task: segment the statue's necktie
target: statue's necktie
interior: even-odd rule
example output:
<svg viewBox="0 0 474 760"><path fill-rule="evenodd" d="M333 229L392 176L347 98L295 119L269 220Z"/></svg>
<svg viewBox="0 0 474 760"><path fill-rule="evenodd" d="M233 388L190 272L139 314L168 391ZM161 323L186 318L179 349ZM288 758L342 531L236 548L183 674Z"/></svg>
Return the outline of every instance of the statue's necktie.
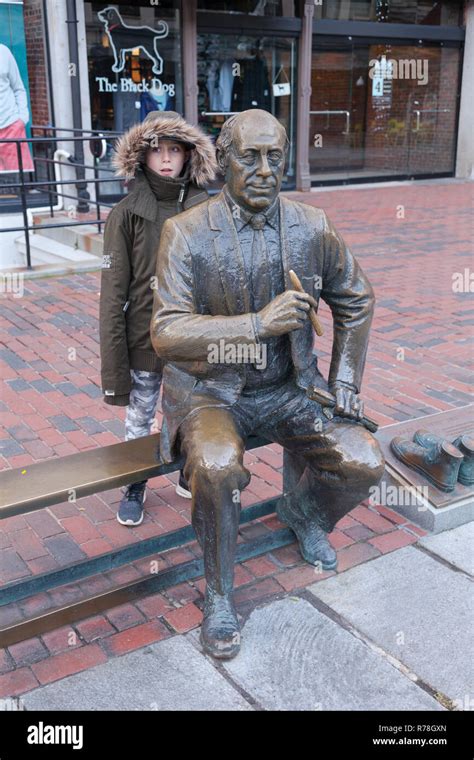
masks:
<svg viewBox="0 0 474 760"><path fill-rule="evenodd" d="M252 216L249 221L253 229L251 272L251 287L252 309L258 311L270 302L271 296L271 278L270 263L265 239L264 228L266 221L265 215L260 213Z"/></svg>

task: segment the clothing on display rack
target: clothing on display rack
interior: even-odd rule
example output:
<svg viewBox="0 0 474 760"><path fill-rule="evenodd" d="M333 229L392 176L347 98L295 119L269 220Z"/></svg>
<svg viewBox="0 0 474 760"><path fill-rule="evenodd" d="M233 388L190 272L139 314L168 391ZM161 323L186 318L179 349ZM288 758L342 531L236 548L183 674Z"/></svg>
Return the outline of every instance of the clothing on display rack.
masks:
<svg viewBox="0 0 474 760"><path fill-rule="evenodd" d="M141 105L137 94L132 93L113 92L113 106L115 122L115 128L117 131L124 132L132 126L140 122L140 115Z"/></svg>
<svg viewBox="0 0 474 760"><path fill-rule="evenodd" d="M209 110L220 112L230 112L232 104L232 95L234 80L231 61L218 61L216 60L211 62L208 70L207 79L207 87L209 95Z"/></svg>
<svg viewBox="0 0 474 760"><path fill-rule="evenodd" d="M270 83L266 61L258 55L253 58L248 58L237 61L240 66L240 76L235 77L232 101L232 111L241 111L256 107L265 110L270 110L271 106Z"/></svg>
<svg viewBox="0 0 474 760"><path fill-rule="evenodd" d="M140 99L141 104L140 113L141 122L143 121L148 113L154 111L166 111L173 110L172 98L166 93L157 95L151 90L141 94Z"/></svg>

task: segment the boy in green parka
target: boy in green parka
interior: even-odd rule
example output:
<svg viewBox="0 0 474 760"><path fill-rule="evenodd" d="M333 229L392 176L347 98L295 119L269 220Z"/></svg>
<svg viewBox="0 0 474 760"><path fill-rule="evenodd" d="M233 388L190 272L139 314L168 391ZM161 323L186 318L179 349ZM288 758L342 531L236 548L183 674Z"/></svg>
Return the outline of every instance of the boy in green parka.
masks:
<svg viewBox="0 0 474 760"><path fill-rule="evenodd" d="M176 112L155 111L148 114L142 123L134 126L120 138L114 159L117 174L134 181L131 191L112 209L105 226L100 301L100 340L102 389L105 403L127 407L125 424L126 441L149 434L155 417L162 376L162 362L152 347L150 333L157 254L162 226L167 219L207 199L207 192L202 188L215 177L215 149L210 138L199 128L189 124ZM135 526L143 522L143 506L146 496L146 480L127 486L119 507L117 518L122 525ZM192 498L181 472L176 492L186 498Z"/></svg>

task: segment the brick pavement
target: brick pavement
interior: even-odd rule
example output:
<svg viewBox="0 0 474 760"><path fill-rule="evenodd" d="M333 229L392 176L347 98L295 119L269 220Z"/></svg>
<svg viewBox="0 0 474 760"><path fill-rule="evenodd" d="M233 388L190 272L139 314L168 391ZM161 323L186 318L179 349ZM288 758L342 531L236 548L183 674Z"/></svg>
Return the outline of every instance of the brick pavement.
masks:
<svg viewBox="0 0 474 760"><path fill-rule="evenodd" d="M471 401L472 331L474 308L468 292L453 292L453 275L470 268L473 233L473 184L439 182L396 187L347 189L292 196L324 208L354 251L371 280L378 299L362 392L371 415L382 425L463 406ZM0 352L0 468L26 468L34 462L123 441L125 409L104 405L101 394L98 336L98 273L24 281L25 297L3 296L1 301ZM203 579L167 590L0 651L0 697L18 695L154 641L185 632L201 624ZM183 526L190 521L189 504L174 493L175 474L152 479L144 524L133 530L123 528L114 520L120 493L116 490L2 521L0 528L0 584L41 573ZM424 532L387 507L362 504L341 520L330 538L339 555L339 572L416 541ZM325 577L301 561L295 544L244 562L236 567L236 601L242 613L270 597L287 594ZM39 595L1 610L3 624L52 607L61 602L81 598L84 592L103 589L149 574L151 557L91 579ZM242 499L244 506L276 494L281 486L282 453L278 446L268 446L245 454L253 478ZM330 315L324 304L319 312L327 333L317 342L323 372L327 371L331 344ZM160 569L201 555L196 543L161 555ZM282 527L274 516L241 528L241 540Z"/></svg>

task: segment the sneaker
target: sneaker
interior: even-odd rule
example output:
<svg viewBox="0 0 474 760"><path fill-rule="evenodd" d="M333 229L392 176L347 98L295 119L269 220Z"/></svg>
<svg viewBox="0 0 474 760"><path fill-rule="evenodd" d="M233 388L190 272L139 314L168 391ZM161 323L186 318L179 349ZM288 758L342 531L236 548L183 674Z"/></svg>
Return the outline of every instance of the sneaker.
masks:
<svg viewBox="0 0 474 760"><path fill-rule="evenodd" d="M182 469L180 472L178 485L176 487L176 494L186 499L191 499L192 495L189 489L188 484L184 477Z"/></svg>
<svg viewBox="0 0 474 760"><path fill-rule="evenodd" d="M146 480L127 486L125 494L121 499L117 515L117 519L120 524L127 526L137 526L142 523L144 516L144 512L143 505L146 499Z"/></svg>

